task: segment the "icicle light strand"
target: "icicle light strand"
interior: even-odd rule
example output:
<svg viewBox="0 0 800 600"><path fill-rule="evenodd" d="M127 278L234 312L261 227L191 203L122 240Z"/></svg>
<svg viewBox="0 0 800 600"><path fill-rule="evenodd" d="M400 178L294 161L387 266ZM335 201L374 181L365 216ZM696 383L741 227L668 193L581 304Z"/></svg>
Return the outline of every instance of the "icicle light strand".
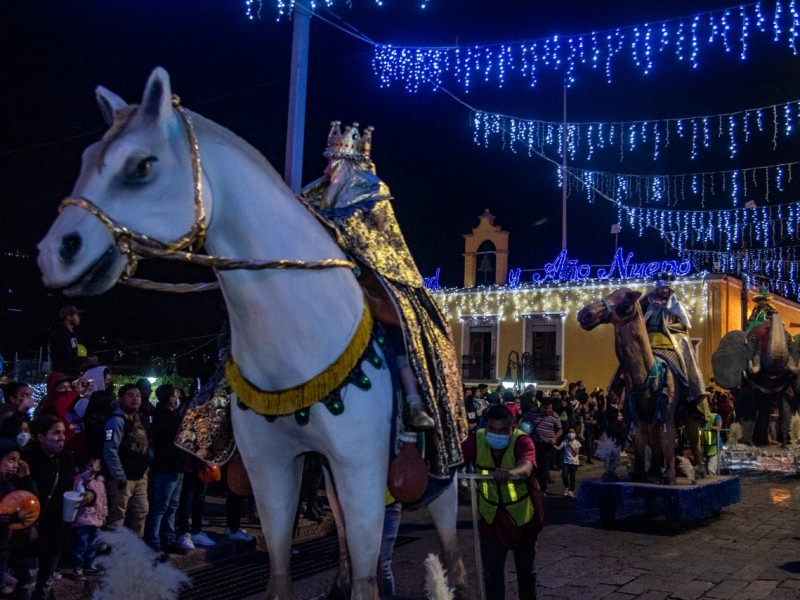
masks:
<svg viewBox="0 0 800 600"><path fill-rule="evenodd" d="M441 87L454 81L467 90L476 83L493 83L502 87L511 76L520 78L533 88L545 73L556 75L570 87L576 83L579 72L597 69L602 64L608 84L612 81L616 60L629 63L642 74L650 74L656 68L656 57L688 63L693 70L699 68L701 48L721 48L742 62L748 58L750 47L755 37L768 38L797 56L798 16L794 0L775 0L771 27L766 24L761 2L748 4L669 20L571 36L558 35L543 39L487 45L423 47L374 44L373 68L383 87L400 82L408 92L417 92L424 86Z"/></svg>

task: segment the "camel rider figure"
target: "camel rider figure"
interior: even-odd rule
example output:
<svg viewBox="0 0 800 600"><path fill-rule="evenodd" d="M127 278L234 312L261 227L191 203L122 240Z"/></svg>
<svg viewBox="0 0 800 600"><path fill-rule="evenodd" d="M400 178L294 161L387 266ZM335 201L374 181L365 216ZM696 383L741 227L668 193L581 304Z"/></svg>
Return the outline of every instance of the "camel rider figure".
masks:
<svg viewBox="0 0 800 600"><path fill-rule="evenodd" d="M397 364L408 410L405 425L415 430L428 430L448 426L456 407L460 402L460 384L457 373L447 373L448 365L442 365L455 357L448 325L426 288L400 230L391 205L392 196L388 187L377 175L370 155L373 127L366 128L360 134L357 123L341 132L340 121L332 122L325 154L328 161L323 177L307 186L302 193L303 199L316 210L336 236L339 244L358 264L357 275L375 319L383 325L397 358ZM448 423L437 423L443 416Z"/></svg>
<svg viewBox="0 0 800 600"><path fill-rule="evenodd" d="M705 389L704 380L696 359L694 351L688 332L691 326L685 307L676 296L672 286L675 279L674 274L662 272L656 275L655 288L640 300L651 347L657 354L659 350L670 350L676 353L678 362L685 376L689 394L689 401L695 406L698 413L705 419L709 417L708 395Z"/></svg>
<svg viewBox="0 0 800 600"><path fill-rule="evenodd" d="M754 296L753 300L756 304L748 318L746 329L747 332L756 327L769 321L771 316L779 312L771 302L772 297L765 288L761 288L758 295Z"/></svg>

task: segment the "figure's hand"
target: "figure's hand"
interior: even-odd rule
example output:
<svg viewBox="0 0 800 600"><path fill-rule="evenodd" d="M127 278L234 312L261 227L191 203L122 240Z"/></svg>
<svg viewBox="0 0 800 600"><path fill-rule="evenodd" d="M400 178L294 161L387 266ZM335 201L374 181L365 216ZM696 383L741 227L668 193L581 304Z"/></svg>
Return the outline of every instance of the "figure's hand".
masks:
<svg viewBox="0 0 800 600"><path fill-rule="evenodd" d="M37 519L39 515L37 511L38 506L33 506L29 503L26 503L11 515L12 522L21 523L27 526L33 523Z"/></svg>
<svg viewBox="0 0 800 600"><path fill-rule="evenodd" d="M23 460L19 460L17 472L15 477L22 478L26 477L30 475L30 469L28 463Z"/></svg>
<svg viewBox="0 0 800 600"><path fill-rule="evenodd" d="M494 480L499 483L503 483L508 481L510 477L510 472L505 469L499 468L494 471Z"/></svg>
<svg viewBox="0 0 800 600"><path fill-rule="evenodd" d="M96 496L95 491L87 490L83 492L80 502L79 501L78 507L84 507L92 505L96 501Z"/></svg>

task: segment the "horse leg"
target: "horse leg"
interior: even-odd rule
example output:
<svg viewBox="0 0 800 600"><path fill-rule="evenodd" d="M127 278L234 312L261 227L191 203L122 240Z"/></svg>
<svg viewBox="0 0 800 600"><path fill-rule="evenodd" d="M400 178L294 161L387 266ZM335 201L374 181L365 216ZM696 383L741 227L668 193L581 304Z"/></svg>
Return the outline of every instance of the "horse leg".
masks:
<svg viewBox="0 0 800 600"><path fill-rule="evenodd" d="M351 566L346 537L346 526L344 514L336 492L334 481L327 466L323 468L326 484L326 492L329 504L336 523L339 549L339 569L331 590L328 595L329 600L348 598L352 589Z"/></svg>
<svg viewBox="0 0 800 600"><path fill-rule="evenodd" d="M290 558L295 514L297 509L304 458L300 454L288 465L281 465L269 475L270 486L264 489L274 492L257 495L256 500L270 560L270 573L266 595L267 600L283 600L294 598L291 580ZM283 491L275 493L278 489Z"/></svg>
<svg viewBox="0 0 800 600"><path fill-rule="evenodd" d="M295 516L299 499L299 493L304 458L292 440L272 423L268 423L260 416L250 411L238 409L234 404L231 412L236 440L251 482L269 555L270 573L266 596L266 600L291 600L295 597L292 590L290 566L291 543ZM265 456L264 439L271 441L270 452Z"/></svg>
<svg viewBox="0 0 800 600"><path fill-rule="evenodd" d="M438 534L441 548L443 566L447 572L450 585L454 588L456 600L469 600L470 596L466 571L458 548L457 529L457 519L458 497L457 480L455 476L445 490L427 506Z"/></svg>
<svg viewBox="0 0 800 600"><path fill-rule="evenodd" d="M352 568L352 585L351 600L378 600L377 569L385 507L386 468L375 469L375 460L368 461L367 453L361 453L361 457L340 458L338 461L329 456L329 462L341 511L347 516L345 532ZM368 477L374 473L374 478Z"/></svg>

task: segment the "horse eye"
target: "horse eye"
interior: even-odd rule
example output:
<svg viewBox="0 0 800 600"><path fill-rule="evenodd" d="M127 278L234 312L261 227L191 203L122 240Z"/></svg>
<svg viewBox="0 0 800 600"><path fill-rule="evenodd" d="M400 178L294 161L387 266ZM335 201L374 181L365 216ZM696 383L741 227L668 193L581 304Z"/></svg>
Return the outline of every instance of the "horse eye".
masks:
<svg viewBox="0 0 800 600"><path fill-rule="evenodd" d="M142 179L148 176L151 170L152 163L156 161L158 158L150 156L139 161L132 172L132 176L137 179Z"/></svg>

